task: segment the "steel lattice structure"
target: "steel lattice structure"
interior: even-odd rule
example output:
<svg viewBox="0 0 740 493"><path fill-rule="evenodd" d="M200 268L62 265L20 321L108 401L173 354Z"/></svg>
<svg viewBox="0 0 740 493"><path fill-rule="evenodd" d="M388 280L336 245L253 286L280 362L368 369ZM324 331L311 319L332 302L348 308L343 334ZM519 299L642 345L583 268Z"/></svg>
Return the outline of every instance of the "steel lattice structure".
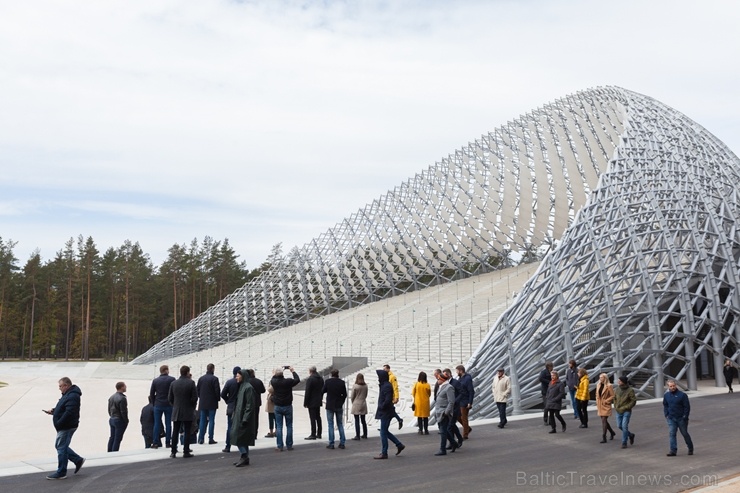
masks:
<svg viewBox="0 0 740 493"><path fill-rule="evenodd" d="M629 373L643 395L658 394L664 374L687 378L692 388L701 362L712 362L711 370L719 376L723 350L734 355L740 239L735 220L738 216L739 161L720 141L683 115L650 98L620 88L608 87L580 92L539 108L489 133L376 200L308 244L275 261L267 271L138 357L134 363L147 363L196 351L393 295L484 272L506 265L511 257L527 257L544 246L553 247L529 283L489 333L467 365L474 368L479 397L476 415L494 414L489 385L496 367L506 366L515 382L514 408L530 407L540 402L536 377L546 359L561 367L571 358L596 371Z"/></svg>

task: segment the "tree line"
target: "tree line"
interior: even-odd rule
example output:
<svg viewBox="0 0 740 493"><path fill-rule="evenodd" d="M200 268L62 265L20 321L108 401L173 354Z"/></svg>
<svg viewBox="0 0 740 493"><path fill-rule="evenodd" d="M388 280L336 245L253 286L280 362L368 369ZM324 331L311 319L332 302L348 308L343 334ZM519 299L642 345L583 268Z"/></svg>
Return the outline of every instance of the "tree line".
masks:
<svg viewBox="0 0 740 493"><path fill-rule="evenodd" d="M52 259L43 261L37 248L22 267L13 253L16 242L0 239L0 358L43 359L131 359L185 324L269 267L267 262L250 272L226 239L218 241L206 236L201 242L196 238L189 244L175 244L169 248L167 258L157 268L137 242L126 241L118 248L108 248L102 255L93 238L81 236L70 238Z"/></svg>

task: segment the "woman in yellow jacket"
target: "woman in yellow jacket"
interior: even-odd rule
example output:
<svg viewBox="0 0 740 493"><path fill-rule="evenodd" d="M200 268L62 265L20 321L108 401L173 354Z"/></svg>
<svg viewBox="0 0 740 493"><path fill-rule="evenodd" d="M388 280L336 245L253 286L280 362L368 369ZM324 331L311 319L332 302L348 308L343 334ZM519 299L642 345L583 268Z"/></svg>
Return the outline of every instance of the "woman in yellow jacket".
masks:
<svg viewBox="0 0 740 493"><path fill-rule="evenodd" d="M608 421L609 416L612 414L612 404L615 395L613 387L609 381L607 373L601 373L599 377L599 381L596 388L597 415L601 418L602 426L602 441L599 443L607 443L606 434L608 430L611 435L610 439L613 440L615 433Z"/></svg>
<svg viewBox="0 0 740 493"><path fill-rule="evenodd" d="M413 399L413 407L414 415L417 419L419 431L417 432L420 434L429 435L428 428L428 422L430 414L430 403L431 389L429 383L427 383L427 376L425 372L420 372L417 381L412 388L411 392Z"/></svg>
<svg viewBox="0 0 740 493"><path fill-rule="evenodd" d="M590 394L589 391L589 378L587 372L583 367L578 370L579 383L575 397L578 408L578 412L581 423L580 428L588 428L588 419L587 408Z"/></svg>

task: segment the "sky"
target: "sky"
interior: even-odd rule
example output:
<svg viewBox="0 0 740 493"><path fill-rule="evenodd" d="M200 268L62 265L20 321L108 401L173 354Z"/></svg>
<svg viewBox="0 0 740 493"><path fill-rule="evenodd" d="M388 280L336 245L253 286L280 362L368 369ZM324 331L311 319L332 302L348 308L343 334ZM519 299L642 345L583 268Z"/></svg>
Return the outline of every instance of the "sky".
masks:
<svg viewBox="0 0 740 493"><path fill-rule="evenodd" d="M740 153L740 1L624 0L617 2L530 0L289 1L163 0L49 1L0 1L0 239L16 242L14 251L21 267L37 248L44 261L52 259L70 237L92 237L100 252L136 241L158 266L173 244L188 244L195 238L227 239L249 269L257 267L280 241L285 252L306 243L393 188L490 131L548 102L583 89L614 84L653 97L686 114L726 143L733 152Z"/></svg>

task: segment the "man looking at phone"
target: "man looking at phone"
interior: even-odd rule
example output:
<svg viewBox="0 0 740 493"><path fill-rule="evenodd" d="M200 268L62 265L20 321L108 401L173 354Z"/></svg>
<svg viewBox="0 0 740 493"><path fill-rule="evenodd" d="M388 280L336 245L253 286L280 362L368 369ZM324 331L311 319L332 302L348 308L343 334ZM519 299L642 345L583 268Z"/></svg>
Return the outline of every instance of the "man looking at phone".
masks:
<svg viewBox="0 0 740 493"><path fill-rule="evenodd" d="M63 377L57 382L62 395L55 408L43 411L53 417L53 423L57 433L55 444L58 457L58 468L56 472L47 476L48 480L57 480L66 479L68 460L75 464L75 475L81 468L86 460L70 449L71 440L79 425L79 420L81 401L81 391L79 387L73 384L68 377Z"/></svg>

